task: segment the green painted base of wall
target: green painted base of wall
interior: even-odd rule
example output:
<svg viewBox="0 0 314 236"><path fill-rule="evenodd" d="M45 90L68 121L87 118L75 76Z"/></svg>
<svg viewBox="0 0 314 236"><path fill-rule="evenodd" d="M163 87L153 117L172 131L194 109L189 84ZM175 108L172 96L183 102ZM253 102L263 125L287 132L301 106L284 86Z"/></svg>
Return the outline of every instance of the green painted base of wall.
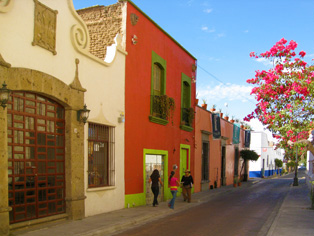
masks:
<svg viewBox="0 0 314 236"><path fill-rule="evenodd" d="M125 195L125 208L131 208L137 206L146 205L146 195L144 193L140 193L138 194L133 194Z"/></svg>
<svg viewBox="0 0 314 236"><path fill-rule="evenodd" d="M146 205L146 194L142 193L138 193L140 194L133 194L125 195L125 208L131 208L139 206L143 206ZM168 189L164 191L164 197L163 201L166 201L172 198L172 196L169 188L166 188ZM176 197L181 196L181 193L178 192Z"/></svg>

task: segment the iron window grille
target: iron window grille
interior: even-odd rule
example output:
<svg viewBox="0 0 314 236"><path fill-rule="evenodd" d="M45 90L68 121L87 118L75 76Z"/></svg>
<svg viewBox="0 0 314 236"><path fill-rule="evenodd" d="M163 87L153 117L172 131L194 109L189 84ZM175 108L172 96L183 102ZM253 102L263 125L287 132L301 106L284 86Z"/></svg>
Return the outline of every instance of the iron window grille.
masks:
<svg viewBox="0 0 314 236"><path fill-rule="evenodd" d="M89 123L88 136L88 187L90 188L110 186L114 186L115 184L115 142L114 144L115 136L115 132L114 127L92 123Z"/></svg>

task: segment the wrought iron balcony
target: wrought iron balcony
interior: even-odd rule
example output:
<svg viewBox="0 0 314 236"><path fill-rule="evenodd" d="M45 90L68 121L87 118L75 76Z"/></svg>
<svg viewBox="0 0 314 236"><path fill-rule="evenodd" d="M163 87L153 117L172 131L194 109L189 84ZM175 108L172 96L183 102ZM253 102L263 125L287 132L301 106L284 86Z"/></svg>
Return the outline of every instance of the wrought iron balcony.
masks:
<svg viewBox="0 0 314 236"><path fill-rule="evenodd" d="M152 115L156 117L163 118L161 119L166 119L166 115L164 114L163 113L162 104L161 106L162 100L161 96L153 95L151 96L152 102Z"/></svg>
<svg viewBox="0 0 314 236"><path fill-rule="evenodd" d="M192 123L194 116L194 110L190 108L184 108L180 109L182 110L182 124L183 124L187 126L192 126ZM190 113L192 113L193 111L193 114Z"/></svg>
<svg viewBox="0 0 314 236"><path fill-rule="evenodd" d="M174 99L169 97L166 95L152 95L151 97L152 111L152 115L159 118L167 120L173 115L173 112L175 108Z"/></svg>

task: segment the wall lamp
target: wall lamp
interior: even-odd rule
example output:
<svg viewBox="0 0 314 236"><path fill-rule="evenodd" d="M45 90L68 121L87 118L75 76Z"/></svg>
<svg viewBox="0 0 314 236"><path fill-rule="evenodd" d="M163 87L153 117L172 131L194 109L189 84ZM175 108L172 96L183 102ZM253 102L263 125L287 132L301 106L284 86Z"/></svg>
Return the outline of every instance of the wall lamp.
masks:
<svg viewBox="0 0 314 236"><path fill-rule="evenodd" d="M118 117L118 122L120 123L124 123L125 121L125 117L124 112L121 112L120 115L120 117Z"/></svg>
<svg viewBox="0 0 314 236"><path fill-rule="evenodd" d="M11 91L12 90L8 89L6 84L5 82L2 84L2 88L0 90L0 101L1 105L3 108L4 110L8 102Z"/></svg>
<svg viewBox="0 0 314 236"><path fill-rule="evenodd" d="M77 113L77 119L80 123L81 121L85 124L86 123L89 116L89 114L90 110L88 109L87 108L86 104L85 104L83 109L78 110Z"/></svg>

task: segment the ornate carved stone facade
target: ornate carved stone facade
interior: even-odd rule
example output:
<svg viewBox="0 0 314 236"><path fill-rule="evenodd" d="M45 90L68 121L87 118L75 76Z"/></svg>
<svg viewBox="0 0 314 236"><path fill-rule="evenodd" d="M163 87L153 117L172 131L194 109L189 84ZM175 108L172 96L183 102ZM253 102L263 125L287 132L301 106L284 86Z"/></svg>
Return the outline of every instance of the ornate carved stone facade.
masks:
<svg viewBox="0 0 314 236"><path fill-rule="evenodd" d="M55 55L57 54L56 49L55 51L56 45L56 29L57 19L56 21L58 11L50 9L50 8L41 3L37 0L34 0L35 6L34 29L34 38L32 44L33 46L37 45L42 47L50 51Z"/></svg>
<svg viewBox="0 0 314 236"><path fill-rule="evenodd" d="M106 55L107 46L114 44L114 39L118 33L121 33L122 25L122 3L118 3L108 6L99 6L82 9L77 11L77 12L82 18L86 24L88 28L90 36L90 52L94 55L101 59L104 59Z"/></svg>
<svg viewBox="0 0 314 236"><path fill-rule="evenodd" d="M83 218L85 213L84 198L85 200L84 189L84 163L81 161L84 157L84 135L77 135L84 134L84 125L77 121L77 111L84 105L84 93L85 89L79 86L73 86L73 83L80 84L78 77L78 62L76 59L76 73L73 81L69 86L57 78L42 72L26 68L11 67L10 63L6 62L0 54L0 72L1 76L0 80L1 84L5 81L10 89L14 91L28 91L48 97L60 103L65 109L65 141L66 151L65 158L67 167L65 171L66 189L66 214L57 215L51 218L47 217L46 221L66 218L75 220ZM40 219L36 219L31 221L27 221L9 225L9 213L12 209L8 204L8 143L7 139L8 135L7 109L0 109L0 133L2 138L0 140L0 181L0 204L0 235L9 235L9 229L14 229L31 225L36 224L43 221ZM71 131L75 128L77 129L77 133Z"/></svg>

